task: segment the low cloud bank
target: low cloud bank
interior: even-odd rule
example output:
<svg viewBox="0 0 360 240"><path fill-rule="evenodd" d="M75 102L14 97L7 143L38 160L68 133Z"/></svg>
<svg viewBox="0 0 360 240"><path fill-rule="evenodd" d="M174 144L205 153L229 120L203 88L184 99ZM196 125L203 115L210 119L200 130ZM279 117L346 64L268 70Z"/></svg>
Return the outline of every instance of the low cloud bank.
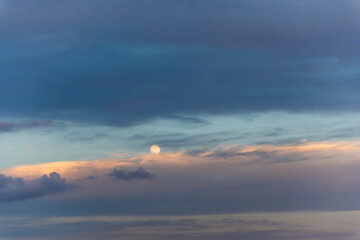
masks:
<svg viewBox="0 0 360 240"><path fill-rule="evenodd" d="M67 184L65 179L61 177L58 173L54 172L48 175L44 175L41 177L33 180L27 181L22 178L14 177L10 176L0 175L0 202L8 202L42 197L50 195L54 195L60 192L64 191L72 185Z"/></svg>

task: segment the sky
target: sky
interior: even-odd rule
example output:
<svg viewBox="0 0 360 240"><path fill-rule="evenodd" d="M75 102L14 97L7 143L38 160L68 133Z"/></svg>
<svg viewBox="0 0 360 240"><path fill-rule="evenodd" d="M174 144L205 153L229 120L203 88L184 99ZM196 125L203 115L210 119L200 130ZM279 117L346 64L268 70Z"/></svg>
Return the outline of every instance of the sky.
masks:
<svg viewBox="0 0 360 240"><path fill-rule="evenodd" d="M0 0L0 240L59 240L65 238L79 240L99 239L110 240L199 240L203 239L246 240L358 240L360 236L360 91L360 2L356 0L245 0ZM159 151L149 151L157 145Z"/></svg>

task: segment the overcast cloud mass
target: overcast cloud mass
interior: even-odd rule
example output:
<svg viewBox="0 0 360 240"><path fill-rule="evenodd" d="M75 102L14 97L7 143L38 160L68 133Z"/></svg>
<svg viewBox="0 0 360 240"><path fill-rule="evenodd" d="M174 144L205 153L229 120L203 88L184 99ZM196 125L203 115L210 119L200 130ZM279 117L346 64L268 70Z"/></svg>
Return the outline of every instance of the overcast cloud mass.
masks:
<svg viewBox="0 0 360 240"><path fill-rule="evenodd" d="M43 1L39 0L27 1L3 1L0 20L1 77L0 108L2 116L68 120L120 126L135 125L158 117L175 118L184 114L208 113L213 114L254 112L274 110L292 111L345 111L358 110L358 78L359 5L357 1L288 1L209 1L111 1Z"/></svg>
<svg viewBox="0 0 360 240"><path fill-rule="evenodd" d="M233 240L355 240L359 239L360 183L359 173L360 107L360 3L356 0L196 0L0 0L0 240L101 239L148 240L218 239ZM151 145L158 145L161 151L150 153Z"/></svg>

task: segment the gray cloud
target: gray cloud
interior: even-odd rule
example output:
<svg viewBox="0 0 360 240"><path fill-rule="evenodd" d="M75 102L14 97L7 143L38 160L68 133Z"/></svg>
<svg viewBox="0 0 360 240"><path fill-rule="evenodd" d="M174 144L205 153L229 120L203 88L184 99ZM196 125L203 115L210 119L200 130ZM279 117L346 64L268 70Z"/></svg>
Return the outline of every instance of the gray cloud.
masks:
<svg viewBox="0 0 360 240"><path fill-rule="evenodd" d="M140 167L133 171L125 169L115 169L111 172L108 175L117 179L122 180L126 180L145 179L152 179L157 176L147 171Z"/></svg>
<svg viewBox="0 0 360 240"><path fill-rule="evenodd" d="M43 121L34 120L30 121L14 122L0 122L0 132L11 132L25 129L38 128L43 127L47 127L52 125L52 121Z"/></svg>
<svg viewBox="0 0 360 240"><path fill-rule="evenodd" d="M170 165L166 167L157 168L153 166L161 177L155 181L144 181L137 185L124 185L101 177L95 182L85 182L84 187L90 187L86 191L91 190L93 194L67 199L56 198L52 201L41 199L10 206L6 205L0 207L0 214L12 216L22 214L71 216L92 215L109 215L176 214L213 214L220 213L276 211L327 211L359 210L359 201L360 197L359 186L360 180L359 176L360 166L353 154L347 153L339 154L336 149L328 149L323 156L315 153L298 153L290 154L286 151L269 152L263 151L239 155L235 151L231 151L227 154L217 151L213 159L204 156L204 151L193 152L190 165L184 164L180 167ZM115 169L107 175L116 180L129 181L139 179L153 179L154 175L144 170ZM332 158L335 154L338 159L336 164ZM99 194L98 189L105 190L104 194ZM246 163L247 158L251 160L251 165ZM343 164L342 158L346 159L347 164ZM40 206L46 210L37 211Z"/></svg>
<svg viewBox="0 0 360 240"><path fill-rule="evenodd" d="M96 180L100 177L98 176L87 176L87 177L79 179L76 179L75 182L79 182L90 181Z"/></svg>
<svg viewBox="0 0 360 240"><path fill-rule="evenodd" d="M358 111L360 106L358 73L359 55L360 24L358 20L357 1L347 0L341 2L332 0L307 1L266 1L262 0L248 1L166 1L162 0L150 1L108 0L100 1L49 1L37 0L31 1L4 1L1 7L0 33L4 40L0 45L0 73L0 112L2 116L17 117L44 118L86 122L118 126L129 126L160 118L167 118L197 125L206 124L201 120L190 116L201 113L210 114L244 113L274 110L287 111Z"/></svg>
<svg viewBox="0 0 360 240"><path fill-rule="evenodd" d="M238 159L242 159L246 160L250 158L253 160L246 163L247 164L267 164L299 162L302 161L313 160L314 156L308 157L304 156L304 154L294 152L286 153L276 150L261 150L261 149L243 152L242 153L243 147L239 146L235 146L230 148L224 149L221 148L210 151L210 148L199 148L187 151L186 154L190 156L194 157L202 155L204 157L223 159L228 159L233 158Z"/></svg>
<svg viewBox="0 0 360 240"><path fill-rule="evenodd" d="M64 191L72 185L67 184L64 178L61 178L61 176L55 172L48 174L41 177L30 181L26 181L21 178L15 178L10 176L0 175L0 202L8 202L27 199L36 198L42 197L50 195L54 195L60 192Z"/></svg>

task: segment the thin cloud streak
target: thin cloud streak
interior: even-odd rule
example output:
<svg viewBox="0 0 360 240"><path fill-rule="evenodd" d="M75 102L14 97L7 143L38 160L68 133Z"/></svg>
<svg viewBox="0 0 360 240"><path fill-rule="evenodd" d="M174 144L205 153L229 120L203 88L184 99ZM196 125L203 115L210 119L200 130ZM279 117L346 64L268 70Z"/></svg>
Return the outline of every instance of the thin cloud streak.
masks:
<svg viewBox="0 0 360 240"><path fill-rule="evenodd" d="M336 240L341 239L356 240L358 236L356 225L359 212L324 212L320 213L302 212L295 212L285 213L277 212L275 213L245 214L226 214L197 216L193 215L177 216L89 216L38 218L36 222L26 218L13 218L9 217L0 219L0 223L3 227L3 236L7 239L50 239L59 240L67 236L81 240L101 238L107 240L119 239L152 240L188 239L192 240L205 239L242 239L257 240L261 239L276 240L286 240L325 239Z"/></svg>
<svg viewBox="0 0 360 240"><path fill-rule="evenodd" d="M32 121L12 122L10 122L0 121L0 133L3 132L11 132L28 129L37 128L49 127L53 125L52 121L44 121L32 120Z"/></svg>

